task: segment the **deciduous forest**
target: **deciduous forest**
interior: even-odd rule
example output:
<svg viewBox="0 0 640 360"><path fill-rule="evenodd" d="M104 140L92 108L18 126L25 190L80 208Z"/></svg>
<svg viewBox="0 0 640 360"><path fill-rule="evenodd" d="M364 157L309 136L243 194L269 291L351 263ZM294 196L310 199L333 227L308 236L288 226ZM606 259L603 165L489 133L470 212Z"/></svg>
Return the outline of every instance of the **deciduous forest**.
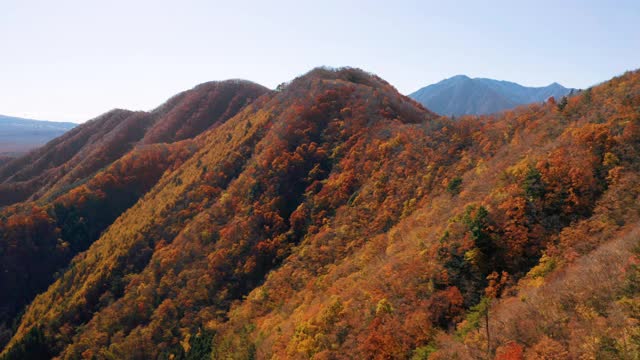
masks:
<svg viewBox="0 0 640 360"><path fill-rule="evenodd" d="M637 359L640 354L640 71L633 71L565 97L518 107L494 115L450 117L436 115L377 76L355 68L317 68L271 91L251 82L235 80L203 84L176 96L149 113L114 110L84 124L21 158L0 160L0 330L0 359L465 359Z"/></svg>

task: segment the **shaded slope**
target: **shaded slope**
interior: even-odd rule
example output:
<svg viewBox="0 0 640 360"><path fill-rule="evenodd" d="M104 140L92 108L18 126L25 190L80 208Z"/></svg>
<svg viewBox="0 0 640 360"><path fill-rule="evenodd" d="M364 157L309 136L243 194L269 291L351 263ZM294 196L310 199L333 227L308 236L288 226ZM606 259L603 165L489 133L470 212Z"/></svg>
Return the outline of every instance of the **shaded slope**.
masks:
<svg viewBox="0 0 640 360"><path fill-rule="evenodd" d="M57 271L63 269L74 255L84 250L124 211L157 182L165 170L182 162L194 152L195 146L189 142L181 142L168 145L159 144L136 148L85 183L44 205L28 203L3 209L0 215L0 281L3 291L0 295L0 321L9 323L16 313L54 280Z"/></svg>

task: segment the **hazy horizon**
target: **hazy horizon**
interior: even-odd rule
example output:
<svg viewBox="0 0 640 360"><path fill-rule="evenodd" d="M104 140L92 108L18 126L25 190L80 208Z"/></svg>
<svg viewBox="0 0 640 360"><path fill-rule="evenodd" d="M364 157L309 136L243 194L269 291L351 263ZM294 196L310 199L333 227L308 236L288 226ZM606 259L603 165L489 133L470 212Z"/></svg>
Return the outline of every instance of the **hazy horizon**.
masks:
<svg viewBox="0 0 640 360"><path fill-rule="evenodd" d="M212 81L239 80L246 80L256 82L251 79L230 78L226 79L222 79L206 80L168 95L161 101L150 108L142 109L115 107L106 109L92 117L78 121L71 120L49 119L44 119L0 113L0 117L4 116L29 120L34 120L58 122L68 122L80 124L93 119L111 110L120 108L128 110L140 111L150 111L163 104L167 100L177 93L188 90L200 84ZM482 76L474 76L466 74L455 74L434 82L420 86L420 88L437 83L441 81L446 80L455 76L464 75L472 79L476 79L487 78ZM544 85L531 85L519 83L517 84L529 87L543 87L551 84L551 83ZM340 68L340 66L335 67L326 65L319 65L309 69L309 71L317 67ZM283 82L287 82L294 79L296 77L304 75L307 72L301 73ZM273 90L277 87L278 83L274 86L269 86L259 83L257 83ZM399 91L404 95L409 95L416 90L411 91ZM603 79L603 80L583 88L585 88L596 85L601 82L608 80L609 79ZM512 81L508 79L493 79L491 80L506 81ZM619 74L612 75L612 77L618 76L623 74L623 71ZM564 84L563 84L559 84L567 88L573 88ZM391 85L395 86L392 82ZM366 71L366 69L361 69Z"/></svg>
<svg viewBox="0 0 640 360"><path fill-rule="evenodd" d="M321 6L290 1L232 4L224 2L189 1L178 4L163 1L115 2L91 4L74 0L51 3L44 1L10 1L0 4L0 37L5 53L0 63L0 114L41 120L83 122L114 108L149 111L175 94L206 81L242 78L273 88L318 66L352 66L378 74L405 94L458 74L511 81L527 86L545 86L555 81L566 87L585 88L640 66L640 30L635 26L640 18L640 3L623 0L612 7L595 1L539 2L532 4L516 4L505 1L493 1L490 5L466 1L449 4L403 0L392 5L381 2L325 2Z"/></svg>

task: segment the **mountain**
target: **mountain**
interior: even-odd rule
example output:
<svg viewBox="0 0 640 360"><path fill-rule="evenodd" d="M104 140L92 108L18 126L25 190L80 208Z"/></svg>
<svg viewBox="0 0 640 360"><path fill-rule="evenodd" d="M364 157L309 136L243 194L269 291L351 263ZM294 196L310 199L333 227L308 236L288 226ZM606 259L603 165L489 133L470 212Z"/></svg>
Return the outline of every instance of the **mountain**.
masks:
<svg viewBox="0 0 640 360"><path fill-rule="evenodd" d="M439 117L377 76L353 68L318 68L254 100L191 138L173 138L174 131L156 133L166 142L146 143L148 129L126 153L81 180L34 191L32 200L17 202L0 210L0 302L3 307L2 360L34 358L95 359L340 359L344 358L413 359L633 358L639 356L640 242L640 71L630 72L557 103L553 100L490 116ZM101 152L85 151L85 160L101 156Z"/></svg>
<svg viewBox="0 0 640 360"><path fill-rule="evenodd" d="M210 128L217 126L231 117L243 107L266 92L266 88L253 83L237 80L205 83L175 96L153 111L147 112L116 109L83 124L24 156L8 162L0 166L0 206L7 205L28 199L51 198L75 183L81 182L120 158L137 145L174 142L191 138Z"/></svg>
<svg viewBox="0 0 640 360"><path fill-rule="evenodd" d="M245 81L232 80L206 83L175 96L150 113L114 110L83 124L22 157L0 164L0 206L14 204L0 212L9 217L0 220L0 260L0 283L3 289L0 295L0 343L2 343L2 324L8 321L39 292L45 289L53 281L56 271L63 269L75 254L85 250L112 222L151 188L167 169L178 164L196 151L198 142L197 136L207 129L218 126L269 90L259 85Z"/></svg>
<svg viewBox="0 0 640 360"><path fill-rule="evenodd" d="M34 120L0 115L0 155L6 155L19 154L43 145L52 139L57 137L63 134L77 125L77 124L66 122L57 122Z"/></svg>
<svg viewBox="0 0 640 360"><path fill-rule="evenodd" d="M571 93L574 89L566 88L556 83L543 87L526 87L512 82L481 78L470 78L464 75L458 75L420 89L409 96L435 112L449 116L458 116L466 114L490 114L515 107L519 105L545 101L550 97L560 98Z"/></svg>

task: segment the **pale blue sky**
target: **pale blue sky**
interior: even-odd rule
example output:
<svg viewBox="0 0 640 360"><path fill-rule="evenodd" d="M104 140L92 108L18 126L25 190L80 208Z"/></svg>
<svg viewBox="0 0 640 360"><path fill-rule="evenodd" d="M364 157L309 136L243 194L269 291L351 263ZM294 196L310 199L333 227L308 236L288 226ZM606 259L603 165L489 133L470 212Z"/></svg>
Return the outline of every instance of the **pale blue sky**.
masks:
<svg viewBox="0 0 640 360"><path fill-rule="evenodd" d="M556 81L566 86L584 88L640 66L640 0L604 1L443 1L252 1L72 0L0 0L0 114L55 120L83 122L115 107L149 111L174 94L206 81L233 78L245 78L272 88L319 65L359 67L383 77L405 94L456 74L509 80L530 86L541 86Z"/></svg>

